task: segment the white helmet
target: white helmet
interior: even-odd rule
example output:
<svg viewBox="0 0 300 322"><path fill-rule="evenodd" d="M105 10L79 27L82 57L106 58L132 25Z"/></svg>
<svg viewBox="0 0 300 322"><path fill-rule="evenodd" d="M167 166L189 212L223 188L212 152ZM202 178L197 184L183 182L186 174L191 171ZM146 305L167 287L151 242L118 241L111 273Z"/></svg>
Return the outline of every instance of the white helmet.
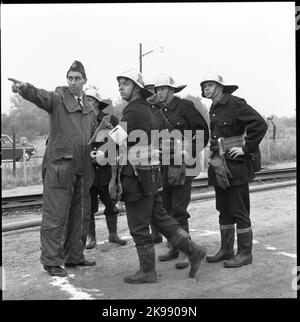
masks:
<svg viewBox="0 0 300 322"><path fill-rule="evenodd" d="M142 74L135 69L133 68L131 69L126 71L116 77L118 81L118 79L123 77L131 80L137 85L141 88L141 94L146 98L152 95L153 94L144 88L144 83Z"/></svg>
<svg viewBox="0 0 300 322"><path fill-rule="evenodd" d="M236 85L228 85L224 83L223 77L218 74L214 72L209 72L203 79L201 83L200 84L202 91L202 96L204 97L203 85L205 82L212 81L217 83L223 86L224 89L223 90L224 93L232 94L234 91L238 89L238 86Z"/></svg>
<svg viewBox="0 0 300 322"><path fill-rule="evenodd" d="M156 78L155 83L155 87L168 86L175 89L175 93L179 92L184 89L187 85L180 85L176 86L175 83L174 79L169 75L164 73L162 73Z"/></svg>
<svg viewBox="0 0 300 322"><path fill-rule="evenodd" d="M109 105L110 104L108 104L104 102L103 103L99 92L100 91L98 91L94 88L92 87L88 87L90 88L86 88L85 91L84 90L86 96L90 96L96 99L99 103L100 109L103 109Z"/></svg>

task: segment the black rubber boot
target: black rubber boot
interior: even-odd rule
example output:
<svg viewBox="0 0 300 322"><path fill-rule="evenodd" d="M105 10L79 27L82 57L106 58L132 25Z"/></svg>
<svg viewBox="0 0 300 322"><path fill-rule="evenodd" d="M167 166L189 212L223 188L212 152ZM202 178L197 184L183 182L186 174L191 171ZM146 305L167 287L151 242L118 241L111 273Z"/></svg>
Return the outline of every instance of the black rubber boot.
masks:
<svg viewBox="0 0 300 322"><path fill-rule="evenodd" d="M115 214L105 215L107 227L108 228L109 236L108 238L109 242L114 243L121 245L123 245L127 244L127 241L119 238L119 237L117 233L117 215Z"/></svg>
<svg viewBox="0 0 300 322"><path fill-rule="evenodd" d="M95 218L93 214L90 219L90 223L89 230L87 238L86 249L91 249L96 248L97 243L96 238L95 222Z"/></svg>
<svg viewBox="0 0 300 322"><path fill-rule="evenodd" d="M188 267L189 265L189 259L187 255L181 251L179 251L179 255L176 262L175 267L178 269L183 269ZM180 223L181 228L189 234L189 227L188 220L184 220L186 221Z"/></svg>
<svg viewBox="0 0 300 322"><path fill-rule="evenodd" d="M191 240L191 239L188 233L180 227L170 239L170 241L174 247L175 247L180 250L184 253L189 257L190 264L190 268L189 277L193 278L195 276L199 269L201 261L205 256L206 254L206 248L197 244Z"/></svg>
<svg viewBox="0 0 300 322"><path fill-rule="evenodd" d="M163 237L162 236L158 230L155 225L151 224L150 223L151 231L151 236L154 244L161 243L163 241Z"/></svg>
<svg viewBox="0 0 300 322"><path fill-rule="evenodd" d="M179 253L179 252L168 240L168 246L169 250L164 254L158 256L159 261L169 261L178 257Z"/></svg>
<svg viewBox="0 0 300 322"><path fill-rule="evenodd" d="M140 268L134 275L126 276L124 279L125 282L130 283L136 284L143 283L153 283L157 282L157 276L155 268L155 249L153 244L149 245L143 246L136 246L137 251L140 264Z"/></svg>
<svg viewBox="0 0 300 322"><path fill-rule="evenodd" d="M236 255L232 258L224 263L224 267L229 268L242 267L240 266L251 264L252 262L252 245L253 235L251 227L247 228L249 229L237 229L237 233L238 251Z"/></svg>
<svg viewBox="0 0 300 322"><path fill-rule="evenodd" d="M231 225L220 225L221 243L221 247L217 253L215 255L206 257L206 261L210 263L214 263L229 259L233 257L234 255L234 251L233 247L234 245L235 229L234 224L229 224Z"/></svg>

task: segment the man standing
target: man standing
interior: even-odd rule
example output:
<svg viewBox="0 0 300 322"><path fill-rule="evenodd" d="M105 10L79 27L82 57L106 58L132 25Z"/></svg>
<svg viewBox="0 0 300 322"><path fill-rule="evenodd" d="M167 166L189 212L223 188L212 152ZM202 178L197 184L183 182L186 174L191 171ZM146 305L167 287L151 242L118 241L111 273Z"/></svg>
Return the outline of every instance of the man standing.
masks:
<svg viewBox="0 0 300 322"><path fill-rule="evenodd" d="M145 89L152 93L152 95L147 98L147 101L151 110L158 119L159 122L159 110L161 107L158 103L158 96L155 90L155 84L154 80L147 79L146 81L144 77L145 86L144 84ZM156 227L152 224L150 225L151 229L151 235L155 244L160 243L163 241L162 235L161 235ZM160 190L162 191L162 186Z"/></svg>
<svg viewBox="0 0 300 322"><path fill-rule="evenodd" d="M173 96L187 86L185 85L176 86L173 78L169 75L161 73L155 81L155 89L157 93L159 102L163 106L160 110L162 123L160 124L161 129L166 129L170 132L174 130L180 131L182 135L182 141L184 141L184 131L188 130L192 132L192 137L194 138L197 130L204 130L204 140L202 149L208 144L208 126L205 120L199 111L195 107L192 101ZM162 191L164 207L170 215L178 221L182 229L189 233L189 227L188 218L191 216L187 210L191 197L191 189L193 176L184 176L182 182L177 182L180 180L170 180L170 176L173 169L173 162L172 158L174 151L171 150L171 161L170 165L162 165L163 185L163 191ZM177 249L171 246L167 253L158 257L160 261L168 261L178 257L176 268L186 268L189 264L188 258L181 252L179 253ZM196 150L196 140L192 140L192 153L194 154ZM185 165L183 160L182 170L185 174Z"/></svg>
<svg viewBox="0 0 300 322"><path fill-rule="evenodd" d="M224 263L224 267L238 267L252 263L252 242L253 236L250 217L249 182L255 177L254 172L260 169L259 145L267 130L267 124L259 113L247 104L244 99L231 95L239 86L225 84L222 77L215 73L209 73L200 84L203 97L213 99L209 114L210 118L211 142L211 156L208 170L209 184L214 186L216 197L216 208L219 212L219 221L221 237L221 248L215 255L207 257L207 262L217 262L230 259ZM237 236L238 250L235 256L233 247L235 234L235 223L237 227Z"/></svg>
<svg viewBox="0 0 300 322"><path fill-rule="evenodd" d="M115 243L121 245L125 245L127 242L119 237L117 231L117 223L119 211L110 197L108 188L111 177L111 167L109 164L103 165L99 165L96 160L96 158L93 158L93 166L95 175L93 184L90 190L91 200L91 213L88 240L86 245L86 249L92 249L96 247L96 235L95 214L98 210L99 205L98 202L98 195L105 207L104 213L109 234L108 238L109 242ZM99 91L93 88L86 88L85 93L89 102L97 112L97 126L99 125L105 116L109 116L103 110L109 105L102 101ZM112 114L110 114L110 121L108 126L115 127L119 122L118 118ZM105 142L91 142L91 149L96 152Z"/></svg>
<svg viewBox="0 0 300 322"><path fill-rule="evenodd" d="M85 248L90 216L90 197L89 190L93 181L93 171L90 156L90 148L88 144L95 116L95 112L88 102L82 90L87 79L83 65L78 61L74 61L66 74L68 86L57 87L54 92L38 89L28 83L24 83L13 79L12 91L18 93L25 99L35 104L49 113L49 136L42 166L43 190L43 211L41 229L41 262L44 268L51 276L67 276L65 270L61 267L63 263L67 267L96 265L96 262L86 260L83 253Z"/></svg>
<svg viewBox="0 0 300 322"><path fill-rule="evenodd" d="M150 110L146 100L151 94L144 87L142 75L137 71L132 69L117 76L120 94L123 99L129 104L124 108L120 124L125 123L127 127L128 141L127 139L128 159L131 162L123 162L122 168L120 174L120 178L122 189L121 200L125 202L126 214L130 233L135 243L140 263L140 268L135 274L124 277L124 281L128 283L154 283L158 280L155 268L155 250L152 238L150 234L149 227L151 221L158 229L171 243L175 247L183 251L189 258L191 265L189 276L194 277L200 266L201 261L205 256L206 252L205 248L200 246L191 240L189 235L182 229L176 220L167 214L165 210L162 206L162 201L158 189L158 172L159 162L152 157L151 140L151 132L159 129L153 114ZM140 137L145 139L144 134L148 138L141 147L140 153L144 152L144 159L139 158L138 165L131 156L135 146L132 141L131 135L136 138L137 132L140 133ZM118 176L112 176L110 187L110 192L115 190L119 185Z"/></svg>

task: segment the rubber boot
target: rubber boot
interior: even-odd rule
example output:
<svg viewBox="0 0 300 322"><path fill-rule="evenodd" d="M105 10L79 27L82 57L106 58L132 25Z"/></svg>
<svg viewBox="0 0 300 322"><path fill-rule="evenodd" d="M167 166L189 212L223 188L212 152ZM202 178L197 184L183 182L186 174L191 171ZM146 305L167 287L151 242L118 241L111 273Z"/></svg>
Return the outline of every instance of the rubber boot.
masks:
<svg viewBox="0 0 300 322"><path fill-rule="evenodd" d="M189 266L189 260L188 256L181 251L179 251L179 255L176 262L175 266L177 269L181 269L186 268ZM186 231L189 235L189 227L187 219L184 223L181 223L181 225L182 229Z"/></svg>
<svg viewBox="0 0 300 322"><path fill-rule="evenodd" d="M158 256L159 261L169 261L178 257L179 256L179 252L168 240L168 246L169 250L164 254Z"/></svg>
<svg viewBox="0 0 300 322"><path fill-rule="evenodd" d="M117 215L115 214L105 215L107 227L108 228L109 236L108 238L109 242L114 243L121 245L123 245L127 244L127 241L119 238L119 237L117 233Z"/></svg>
<svg viewBox="0 0 300 322"><path fill-rule="evenodd" d="M97 243L96 238L95 223L95 219L94 214L92 217L91 215L90 222L89 231L88 233L86 247L84 248L88 249L92 249L96 248Z"/></svg>
<svg viewBox="0 0 300 322"><path fill-rule="evenodd" d="M163 237L162 236L158 230L155 225L151 224L150 223L151 231L151 236L154 244L161 243L163 241Z"/></svg>
<svg viewBox="0 0 300 322"><path fill-rule="evenodd" d="M149 245L143 246L136 246L138 256L140 264L140 268L134 275L126 276L124 279L125 282L130 283L136 284L143 283L153 283L157 282L157 276L155 268L155 249L153 244Z"/></svg>
<svg viewBox="0 0 300 322"><path fill-rule="evenodd" d="M215 255L206 257L206 261L210 263L214 263L229 259L233 257L234 255L234 251L233 247L234 243L235 231L234 223L229 225L220 225L221 243L221 247L217 253Z"/></svg>
<svg viewBox="0 0 300 322"><path fill-rule="evenodd" d="M240 267L244 265L247 265L252 263L252 245L253 235L251 227L250 227L246 229L237 229L237 235L238 251L236 255L232 258L224 263L224 267L231 268Z"/></svg>
<svg viewBox="0 0 300 322"><path fill-rule="evenodd" d="M197 244L197 243L193 242L190 237L189 234L180 227L179 228L173 235L170 239L170 241L174 247L175 247L185 253L188 257L190 262L190 266L189 277L193 278L195 276L199 269L201 262L201 260L205 257L206 253L206 248Z"/></svg>

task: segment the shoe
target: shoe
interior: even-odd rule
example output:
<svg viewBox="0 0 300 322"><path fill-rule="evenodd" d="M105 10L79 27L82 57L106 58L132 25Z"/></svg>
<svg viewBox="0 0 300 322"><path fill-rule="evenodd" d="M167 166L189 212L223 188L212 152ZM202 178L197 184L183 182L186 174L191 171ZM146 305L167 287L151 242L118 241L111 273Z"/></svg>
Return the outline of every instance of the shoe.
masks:
<svg viewBox="0 0 300 322"><path fill-rule="evenodd" d="M96 264L96 262L95 261L91 261L85 260L77 264L71 263L65 263L64 266L67 267L85 266L95 266Z"/></svg>
<svg viewBox="0 0 300 322"><path fill-rule="evenodd" d="M59 266L55 266L43 265L43 267L51 276L66 277L67 275L67 274L64 270L64 269Z"/></svg>
<svg viewBox="0 0 300 322"><path fill-rule="evenodd" d="M190 263L189 260L188 256L181 251L179 251L179 255L177 259L177 261L175 265L176 268L178 269L182 269L188 267Z"/></svg>

